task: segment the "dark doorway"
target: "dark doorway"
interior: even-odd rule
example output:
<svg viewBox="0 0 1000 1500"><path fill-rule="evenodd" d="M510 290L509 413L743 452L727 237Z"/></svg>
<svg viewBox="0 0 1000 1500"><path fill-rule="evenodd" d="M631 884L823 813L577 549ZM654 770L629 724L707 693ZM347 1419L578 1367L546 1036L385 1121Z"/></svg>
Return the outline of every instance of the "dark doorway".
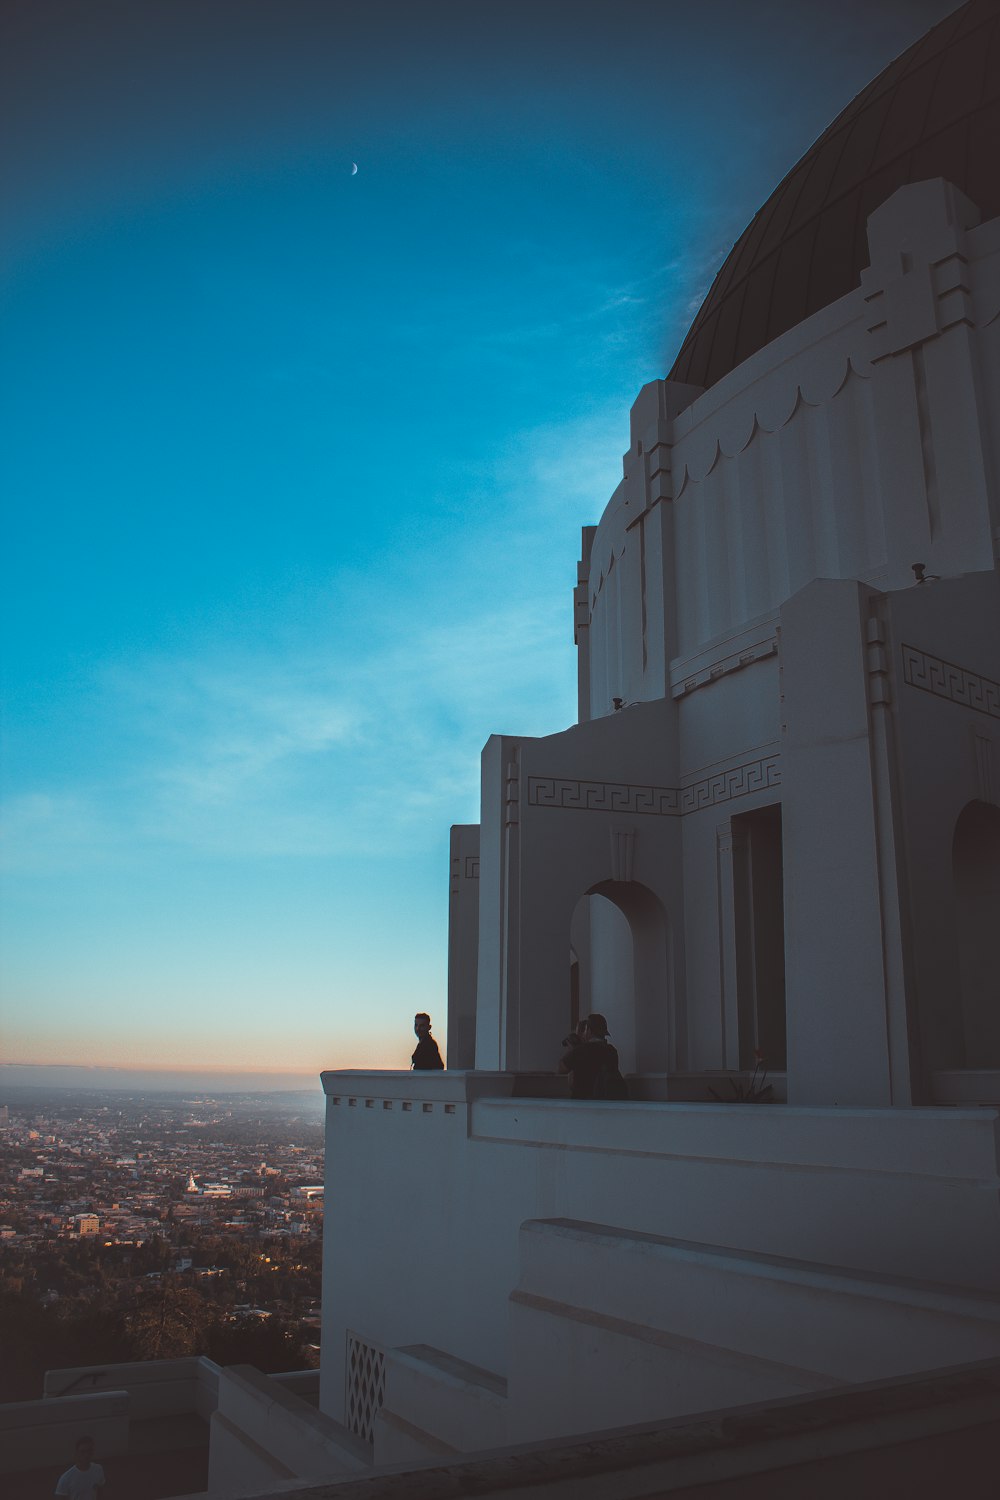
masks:
<svg viewBox="0 0 1000 1500"><path fill-rule="evenodd" d="M965 1067L977 1069L1000 1069L1000 808L977 800L967 805L957 820L952 851Z"/></svg>
<svg viewBox="0 0 1000 1500"><path fill-rule="evenodd" d="M780 1072L786 1068L786 1029L781 806L777 804L732 817L734 892L740 1068L753 1069L756 1051L762 1053L769 1069Z"/></svg>

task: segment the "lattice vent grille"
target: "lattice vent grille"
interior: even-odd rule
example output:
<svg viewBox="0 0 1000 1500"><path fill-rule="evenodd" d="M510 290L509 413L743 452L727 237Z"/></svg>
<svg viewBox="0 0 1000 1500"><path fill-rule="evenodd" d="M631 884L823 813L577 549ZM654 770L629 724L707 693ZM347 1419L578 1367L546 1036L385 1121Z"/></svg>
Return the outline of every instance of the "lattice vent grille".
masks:
<svg viewBox="0 0 1000 1500"><path fill-rule="evenodd" d="M353 1334L348 1332L347 1368L347 1425L352 1432L369 1444L374 1443L374 1422L385 1400L385 1351L363 1341Z"/></svg>

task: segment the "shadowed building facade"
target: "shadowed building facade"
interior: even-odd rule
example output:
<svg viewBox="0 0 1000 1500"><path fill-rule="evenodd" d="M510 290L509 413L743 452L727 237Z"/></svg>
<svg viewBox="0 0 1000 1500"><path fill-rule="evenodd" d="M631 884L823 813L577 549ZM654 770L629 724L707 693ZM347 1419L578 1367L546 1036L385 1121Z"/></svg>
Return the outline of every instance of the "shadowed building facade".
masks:
<svg viewBox="0 0 1000 1500"><path fill-rule="evenodd" d="M1000 10L973 0L912 46L845 110L776 190L728 256L667 377L644 386L634 404L622 478L597 526L584 526L574 599L579 723L544 739L496 733L483 750L481 823L452 830L448 1074L429 1083L394 1074L327 1074L329 1224L322 1404L388 1463L809 1392L1000 1355L1000 994L1000 177ZM562 1035L591 1008L605 1013L631 1083L629 1103L567 1101L552 1074ZM764 1103L742 1103L762 1058L772 1087Z"/></svg>
<svg viewBox="0 0 1000 1500"><path fill-rule="evenodd" d="M636 1487L639 1436L620 1437L622 1476L587 1494L663 1494L685 1482L722 1497L725 1476L768 1471L761 1495L831 1493L780 1475L835 1449L845 1490L882 1471L882 1493L935 1494L963 1452L994 1451L1000 1427L998 1370L928 1380L928 1372L1000 1358L1000 139L1000 6L971 0L902 55L842 113L769 199L727 258L669 373L638 392L620 481L597 526L584 525L573 600L579 691L578 723L546 738L495 733L483 749L481 822L451 830L447 1072L327 1072L326 1220L321 1388L244 1369L176 1371L211 1409L210 1491L232 1495L368 1472L371 1465L456 1464L463 1455L742 1407L748 1415L700 1424L701 1434L752 1431L759 1403L786 1403L765 1429L813 1433L762 1460L710 1454L698 1470L690 1435L671 1427L676 1482ZM592 1008L605 1013L631 1085L629 1101L573 1101L554 1071L565 1033ZM600 1444L547 1468L545 1452L494 1473L499 1488L576 1482L605 1461Z"/></svg>

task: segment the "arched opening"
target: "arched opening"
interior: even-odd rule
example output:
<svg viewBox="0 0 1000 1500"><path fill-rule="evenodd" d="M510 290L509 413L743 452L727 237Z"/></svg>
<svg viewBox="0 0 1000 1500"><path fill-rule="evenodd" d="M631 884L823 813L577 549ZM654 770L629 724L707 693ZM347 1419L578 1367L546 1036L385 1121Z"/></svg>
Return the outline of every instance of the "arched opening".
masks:
<svg viewBox="0 0 1000 1500"><path fill-rule="evenodd" d="M952 862L956 903L956 928L965 1068L1000 1069L1000 807L976 800L967 805L957 820L952 847Z"/></svg>
<svg viewBox="0 0 1000 1500"><path fill-rule="evenodd" d="M605 881L594 886L578 900L571 923L571 990L577 1003L574 1020L594 1010L605 1014L624 1072L666 1072L670 1064L672 1005L670 978L670 938L668 918L659 899L646 887L635 882Z"/></svg>

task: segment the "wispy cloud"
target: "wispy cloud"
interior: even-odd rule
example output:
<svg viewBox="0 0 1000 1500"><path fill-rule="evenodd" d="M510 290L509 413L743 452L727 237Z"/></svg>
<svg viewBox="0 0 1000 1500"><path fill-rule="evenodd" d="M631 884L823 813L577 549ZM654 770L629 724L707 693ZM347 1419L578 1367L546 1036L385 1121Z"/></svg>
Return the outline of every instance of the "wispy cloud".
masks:
<svg viewBox="0 0 1000 1500"><path fill-rule="evenodd" d="M116 859L122 847L123 835L114 818L103 811L95 798L84 790L72 794L33 791L7 797L0 809L0 866L6 873L15 872L31 875L70 871Z"/></svg>
<svg viewBox="0 0 1000 1500"><path fill-rule="evenodd" d="M574 528L597 521L622 476L621 456L629 443L628 403L624 397L621 402L583 413L562 423L545 425L516 434L498 454L487 472L504 495L508 518L504 531L512 525L540 550L552 544L547 534L556 527ZM575 560L566 553L558 560L567 581L571 579Z"/></svg>
<svg viewBox="0 0 1000 1500"><path fill-rule="evenodd" d="M415 623L399 630L396 642L367 653L348 651L329 661L312 649L279 660L266 655L197 667L189 661L147 663L133 685L119 677L119 713L132 713L128 700L141 679L141 700L148 736L159 747L133 775L129 796L137 835L221 855L333 855L348 851L389 854L435 838L442 824L475 816L479 750L489 731L499 728L540 729L540 700L551 710L553 660L566 622L549 609L520 610L509 616L482 616L446 624ZM497 723L498 714L520 722Z"/></svg>
<svg viewBox="0 0 1000 1500"><path fill-rule="evenodd" d="M443 554L418 549L405 589L394 575L331 583L330 597L316 605L314 628L280 649L253 638L205 638L181 652L150 653L100 666L90 687L99 721L92 733L107 749L66 795L52 796L43 786L14 800L9 862L33 871L147 857L152 846L223 858L328 857L345 853L389 855L435 844L448 824L477 817L480 750L491 732L537 735L560 730L573 720L575 689L570 598L579 525L597 519L620 474L619 455L628 439L625 410L608 409L519 433L475 479L497 502L457 535ZM362 586L379 601L370 618L358 613L356 591Z"/></svg>
<svg viewBox="0 0 1000 1500"><path fill-rule="evenodd" d="M202 806L223 805L258 791L286 767L357 739L359 731L358 713L340 700L336 684L317 663L240 656L233 659L157 658L140 663L133 671L111 673L111 686L120 693L127 712L146 723L147 729L171 753L151 778Z"/></svg>

